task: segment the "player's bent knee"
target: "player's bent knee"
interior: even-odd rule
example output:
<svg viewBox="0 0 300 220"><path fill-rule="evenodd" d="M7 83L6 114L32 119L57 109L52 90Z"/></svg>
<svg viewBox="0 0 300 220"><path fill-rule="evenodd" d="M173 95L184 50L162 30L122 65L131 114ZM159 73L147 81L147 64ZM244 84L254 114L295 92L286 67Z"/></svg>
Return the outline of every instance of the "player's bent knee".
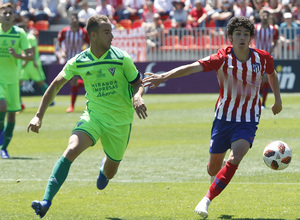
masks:
<svg viewBox="0 0 300 220"><path fill-rule="evenodd" d="M215 170L217 169L207 169L207 173L211 176L215 176L219 171L220 169Z"/></svg>

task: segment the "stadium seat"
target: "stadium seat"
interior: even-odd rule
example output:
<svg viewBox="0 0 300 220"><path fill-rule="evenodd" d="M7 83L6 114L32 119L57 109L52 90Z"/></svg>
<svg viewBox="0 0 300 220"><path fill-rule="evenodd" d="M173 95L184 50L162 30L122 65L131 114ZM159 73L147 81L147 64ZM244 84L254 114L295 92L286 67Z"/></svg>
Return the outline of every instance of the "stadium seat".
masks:
<svg viewBox="0 0 300 220"><path fill-rule="evenodd" d="M34 28L38 30L39 31L45 31L49 30L49 22L46 20L41 20L37 21L34 25Z"/></svg>
<svg viewBox="0 0 300 220"><path fill-rule="evenodd" d="M123 19L121 20L117 23L126 29L131 29L132 27L132 21L129 19Z"/></svg>
<svg viewBox="0 0 300 220"><path fill-rule="evenodd" d="M184 35L180 40L180 45L181 45L183 49L194 49L196 48L195 45L196 47L195 42L195 37L192 35Z"/></svg>
<svg viewBox="0 0 300 220"><path fill-rule="evenodd" d="M34 21L30 20L28 22L28 27L29 29L34 28Z"/></svg>
<svg viewBox="0 0 300 220"><path fill-rule="evenodd" d="M215 35L209 38L210 40L210 44L213 50L214 49L218 49L222 48L226 45L224 37L226 36L223 35Z"/></svg>
<svg viewBox="0 0 300 220"><path fill-rule="evenodd" d="M132 29L138 28L142 26L143 22L143 20L141 19L137 19L133 21L132 25Z"/></svg>
<svg viewBox="0 0 300 220"><path fill-rule="evenodd" d="M179 43L179 37L176 35L169 35L165 37L163 46L160 48L163 50L167 50L180 49L181 47Z"/></svg>
<svg viewBox="0 0 300 220"><path fill-rule="evenodd" d="M210 45L209 44L209 36L205 35L200 35L202 36L198 36L196 40L196 43L197 49L203 50L204 49L208 49Z"/></svg>

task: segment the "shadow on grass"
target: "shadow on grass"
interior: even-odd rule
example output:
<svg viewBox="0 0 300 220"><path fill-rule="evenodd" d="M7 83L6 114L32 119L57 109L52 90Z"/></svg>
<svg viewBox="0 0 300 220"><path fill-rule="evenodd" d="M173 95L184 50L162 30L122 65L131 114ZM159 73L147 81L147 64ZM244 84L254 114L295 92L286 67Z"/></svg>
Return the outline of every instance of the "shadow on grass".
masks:
<svg viewBox="0 0 300 220"><path fill-rule="evenodd" d="M39 158L24 157L10 157L9 161L10 160L39 160Z"/></svg>
<svg viewBox="0 0 300 220"><path fill-rule="evenodd" d="M273 218L239 218L237 219L240 220L283 220L285 219ZM222 215L217 219L236 219L238 218L235 218L231 215Z"/></svg>
<svg viewBox="0 0 300 220"><path fill-rule="evenodd" d="M114 220L123 220L119 218L108 217L105 219Z"/></svg>

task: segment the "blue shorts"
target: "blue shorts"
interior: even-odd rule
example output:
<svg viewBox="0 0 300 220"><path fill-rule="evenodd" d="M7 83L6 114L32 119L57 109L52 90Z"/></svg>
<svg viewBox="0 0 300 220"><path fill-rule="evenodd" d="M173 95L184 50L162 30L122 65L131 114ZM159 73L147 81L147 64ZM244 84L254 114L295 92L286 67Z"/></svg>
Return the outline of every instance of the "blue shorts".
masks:
<svg viewBox="0 0 300 220"><path fill-rule="evenodd" d="M211 135L210 147L209 152L212 153L223 153L227 151L227 150L231 148L231 143L237 140L242 139L246 140L250 143L250 147L252 147L252 144L254 140L257 127L258 123L256 122L232 122L221 120L215 119L212 126Z"/></svg>

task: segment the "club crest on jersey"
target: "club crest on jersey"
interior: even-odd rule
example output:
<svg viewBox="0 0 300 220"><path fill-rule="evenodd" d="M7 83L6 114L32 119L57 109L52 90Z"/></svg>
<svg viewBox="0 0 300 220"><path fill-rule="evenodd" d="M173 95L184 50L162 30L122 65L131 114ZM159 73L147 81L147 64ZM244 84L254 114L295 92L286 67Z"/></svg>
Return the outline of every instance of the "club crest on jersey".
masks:
<svg viewBox="0 0 300 220"><path fill-rule="evenodd" d="M11 40L11 44L14 45L16 41L15 40Z"/></svg>
<svg viewBox="0 0 300 220"><path fill-rule="evenodd" d="M114 67L110 68L109 67L109 71L113 76L115 72L115 70L117 68Z"/></svg>
<svg viewBox="0 0 300 220"><path fill-rule="evenodd" d="M261 65L259 63L256 63L252 64L252 71L256 73L258 73L261 69Z"/></svg>

